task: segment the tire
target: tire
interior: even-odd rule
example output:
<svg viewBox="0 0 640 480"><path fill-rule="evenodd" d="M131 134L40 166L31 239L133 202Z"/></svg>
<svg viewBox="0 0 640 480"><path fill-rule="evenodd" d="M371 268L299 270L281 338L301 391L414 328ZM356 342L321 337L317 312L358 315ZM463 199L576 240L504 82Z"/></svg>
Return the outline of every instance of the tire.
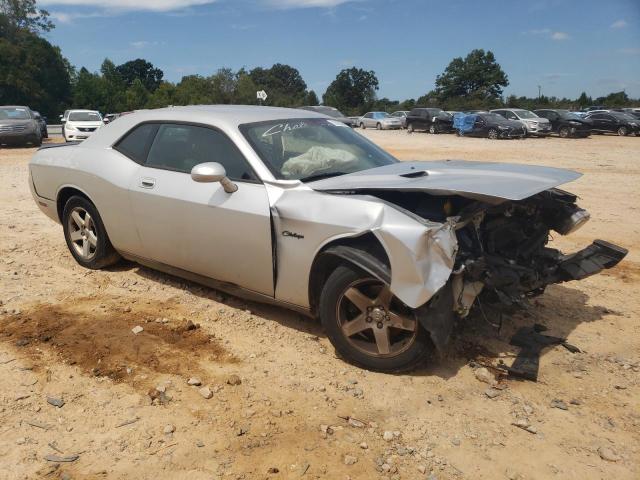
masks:
<svg viewBox="0 0 640 480"><path fill-rule="evenodd" d="M618 128L617 132L619 136L626 136L628 135L628 131L627 127L623 126L622 126Z"/></svg>
<svg viewBox="0 0 640 480"><path fill-rule="evenodd" d="M360 128L362 129L366 129L365 125L364 123L360 123Z"/></svg>
<svg viewBox="0 0 640 480"><path fill-rule="evenodd" d="M42 144L42 136L40 135L38 135L34 141L33 144L35 147L40 147Z"/></svg>
<svg viewBox="0 0 640 480"><path fill-rule="evenodd" d="M370 370L389 373L411 370L420 364L434 350L428 332L422 327L412 311L390 293L386 284L355 267L350 265L342 265L335 269L326 281L321 294L319 308L321 322L328 337L339 355L347 361L357 366ZM356 332L349 336L344 332L345 325L353 325L354 320L364 327L351 327ZM353 296L353 288L361 295L354 298L361 304L364 299L366 307L359 307L346 296ZM378 335L386 339L387 353L382 352L376 339ZM403 328L394 328L394 324L402 324ZM372 307L379 303L387 308ZM383 297L391 300L386 302ZM380 344L385 345L384 339Z"/></svg>
<svg viewBox="0 0 640 480"><path fill-rule="evenodd" d="M432 134L437 134L438 132L436 128L435 124L431 124L429 128L429 133Z"/></svg>
<svg viewBox="0 0 640 480"><path fill-rule="evenodd" d="M414 129L413 124L408 124L406 128L408 133L413 133L414 131Z"/></svg>
<svg viewBox="0 0 640 480"><path fill-rule="evenodd" d="M559 130L559 136L562 138L569 138L570 134L570 131L569 127L568 127L564 126L566 127L561 127Z"/></svg>
<svg viewBox="0 0 640 480"><path fill-rule="evenodd" d="M377 123L376 127L377 129L378 130L382 130L382 126L381 123Z"/></svg>
<svg viewBox="0 0 640 480"><path fill-rule="evenodd" d="M76 261L85 268L96 270L118 263L120 257L111 244L100 216L95 206L85 197L73 196L65 204L62 217L62 221L65 239L70 252ZM86 221L89 214L90 220Z"/></svg>
<svg viewBox="0 0 640 480"><path fill-rule="evenodd" d="M498 139L498 131L494 128L490 128L487 135L487 138L494 140Z"/></svg>

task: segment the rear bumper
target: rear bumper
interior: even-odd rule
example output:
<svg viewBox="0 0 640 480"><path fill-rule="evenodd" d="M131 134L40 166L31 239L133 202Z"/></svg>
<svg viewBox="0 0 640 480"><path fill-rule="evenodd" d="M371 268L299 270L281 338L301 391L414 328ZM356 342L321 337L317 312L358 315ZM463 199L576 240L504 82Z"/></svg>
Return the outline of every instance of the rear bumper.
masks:
<svg viewBox="0 0 640 480"><path fill-rule="evenodd" d="M614 244L601 240L595 240L590 246L574 254L566 255L558 265L556 273L556 283L564 282L574 280L581 280L587 277L598 273L605 269L609 269L617 265L627 254L628 250Z"/></svg>

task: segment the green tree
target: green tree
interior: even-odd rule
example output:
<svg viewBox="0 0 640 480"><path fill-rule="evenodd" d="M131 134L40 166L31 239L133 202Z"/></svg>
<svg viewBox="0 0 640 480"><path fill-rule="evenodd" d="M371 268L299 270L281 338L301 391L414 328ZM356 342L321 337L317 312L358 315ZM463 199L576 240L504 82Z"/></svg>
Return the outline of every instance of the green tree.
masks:
<svg viewBox="0 0 640 480"><path fill-rule="evenodd" d="M307 86L298 70L288 65L278 63L267 69L259 67L255 68L248 73L259 90L264 89L268 95L267 103L270 105L289 107L303 105L307 92Z"/></svg>
<svg viewBox="0 0 640 480"><path fill-rule="evenodd" d="M245 69L240 69L236 75L236 82L234 94L233 103L237 104L256 105L256 93L258 90L257 86L250 75Z"/></svg>
<svg viewBox="0 0 640 480"><path fill-rule="evenodd" d="M311 90L307 93L304 103L308 106L316 106L319 104L319 100L315 91Z"/></svg>
<svg viewBox="0 0 640 480"><path fill-rule="evenodd" d="M497 62L492 52L481 49L474 49L465 58L457 57L452 60L441 75L437 76L435 84L435 94L439 101L446 103L464 98L471 104L482 102L489 104L496 104L499 100L504 88L509 85L508 77Z"/></svg>
<svg viewBox="0 0 640 480"><path fill-rule="evenodd" d="M376 92L379 87L379 82L374 72L353 67L348 69L344 69L337 75L335 80L330 84L323 96L323 104L337 108L347 114L357 114L369 110L376 98Z"/></svg>
<svg viewBox="0 0 640 480"><path fill-rule="evenodd" d="M15 21L3 12L0 16L0 104L11 104L26 105L46 116L53 117L67 104L71 93L71 87L68 62L63 58L60 50L52 45L46 40L41 38L30 29L16 25Z"/></svg>
<svg viewBox="0 0 640 480"><path fill-rule="evenodd" d="M0 14L5 16L11 29L14 30L27 30L35 34L51 31L55 26L49 18L49 12L38 8L35 0L0 0Z"/></svg>
<svg viewBox="0 0 640 480"><path fill-rule="evenodd" d="M125 109L130 111L145 108L149 98L149 92L146 88L141 79L138 78L133 81L133 84L125 91Z"/></svg>
<svg viewBox="0 0 640 480"><path fill-rule="evenodd" d="M164 75L163 71L144 59L135 59L137 60L132 60L116 67L116 70L124 82L127 87L132 87L136 80L140 80L146 90L152 92L159 87Z"/></svg>
<svg viewBox="0 0 640 480"><path fill-rule="evenodd" d="M176 86L170 82L163 82L160 85L149 97L147 104L147 108L164 108L172 105L176 105Z"/></svg>

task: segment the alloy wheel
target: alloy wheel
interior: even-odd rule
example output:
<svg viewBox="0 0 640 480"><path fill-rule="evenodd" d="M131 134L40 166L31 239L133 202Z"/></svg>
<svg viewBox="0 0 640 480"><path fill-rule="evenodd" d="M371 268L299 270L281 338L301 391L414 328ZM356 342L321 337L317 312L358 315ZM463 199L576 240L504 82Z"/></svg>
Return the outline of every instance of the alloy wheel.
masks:
<svg viewBox="0 0 640 480"><path fill-rule="evenodd" d="M619 136L626 136L627 134L627 128L623 126L621 128L620 126L617 132Z"/></svg>
<svg viewBox="0 0 640 480"><path fill-rule="evenodd" d="M95 256L98 243L97 229L93 219L85 209L81 207L75 207L72 211L68 218L68 226L69 236L72 246L77 254L85 260L89 261Z"/></svg>
<svg viewBox="0 0 640 480"><path fill-rule="evenodd" d="M488 138L494 140L498 138L498 134L497 130L493 129L490 129L488 132Z"/></svg>
<svg viewBox="0 0 640 480"><path fill-rule="evenodd" d="M342 332L347 341L355 348L368 355L376 357L394 357L406 351L415 342L419 327L417 320L411 310L394 297L388 286L377 280L369 279L360 279L348 286L337 301L337 319Z"/></svg>

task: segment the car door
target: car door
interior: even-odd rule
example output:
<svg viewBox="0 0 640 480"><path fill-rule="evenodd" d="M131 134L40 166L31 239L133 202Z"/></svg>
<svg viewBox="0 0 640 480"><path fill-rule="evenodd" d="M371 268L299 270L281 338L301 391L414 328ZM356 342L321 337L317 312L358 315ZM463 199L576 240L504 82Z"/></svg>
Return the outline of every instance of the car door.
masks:
<svg viewBox="0 0 640 480"><path fill-rule="evenodd" d="M474 124L472 131L470 133L471 136L484 136L486 133L487 128L487 124L486 122L482 117L478 116L475 121Z"/></svg>
<svg viewBox="0 0 640 480"><path fill-rule="evenodd" d="M369 112L362 117L362 121L365 127L369 128L373 126L374 126L372 121L373 119L373 114L370 112Z"/></svg>
<svg viewBox="0 0 640 480"><path fill-rule="evenodd" d="M609 130L608 122L605 114L593 114L588 117L592 122L593 126L593 130L604 132Z"/></svg>
<svg viewBox="0 0 640 480"><path fill-rule="evenodd" d="M158 124L157 132L144 161L133 178L129 188L133 215L143 250L140 255L147 259L272 296L274 294L270 212L266 188L259 180L244 157L229 138L221 131L205 126L174 123ZM237 192L226 193L220 183L197 183L190 176L191 167L205 162L218 162L224 166L228 176L238 187Z"/></svg>

